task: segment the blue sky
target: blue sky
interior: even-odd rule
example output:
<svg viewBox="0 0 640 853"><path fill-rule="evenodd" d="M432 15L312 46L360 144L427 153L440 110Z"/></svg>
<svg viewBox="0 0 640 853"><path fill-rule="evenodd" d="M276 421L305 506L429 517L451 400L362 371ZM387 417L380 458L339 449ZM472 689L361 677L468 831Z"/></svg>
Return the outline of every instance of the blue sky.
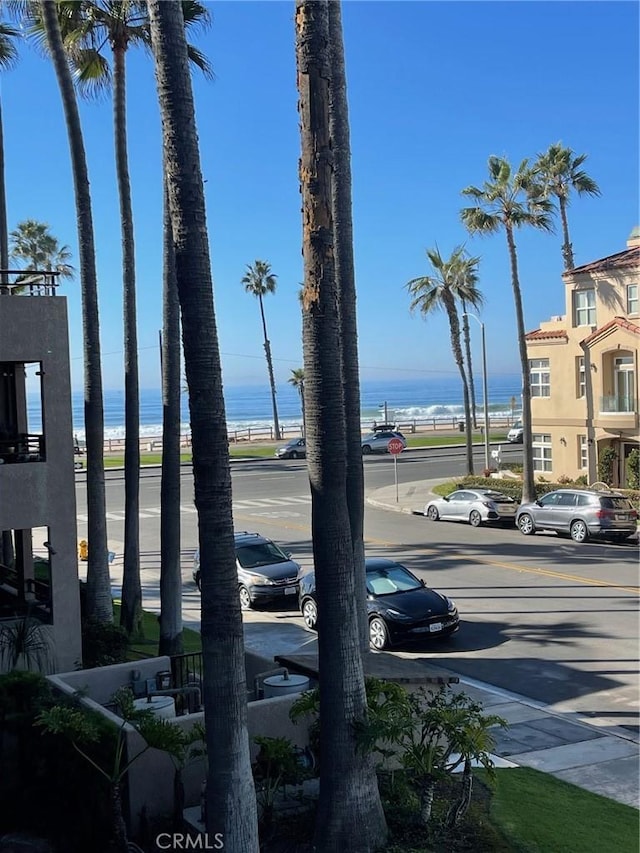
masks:
<svg viewBox="0 0 640 853"><path fill-rule="evenodd" d="M507 156L514 164L558 141L589 157L586 168L602 189L602 198L574 198L569 212L576 264L621 251L633 226L639 222L638 3L626 2L347 2L343 11L352 141L354 227L362 378L398 380L447 374L457 381L444 314L426 320L409 314L405 282L428 271L424 249L437 244L445 255L461 242L481 258L479 283L484 294L489 373L518 374L513 302L504 234L470 239L460 222L461 188L484 181L489 154ZM298 289L302 278L300 201L297 172L300 147L295 82L293 2L212 2L213 26L194 39L215 67L215 82L195 77L197 118L206 191L216 310L225 385L260 384L267 381L258 304L239 284L246 265L259 258L269 261L278 277L278 291L264 301L277 381L282 384L302 362ZM45 221L78 260L75 215L67 140L58 89L51 64L25 43L18 67L1 75L9 228L27 217ZM141 386L153 387L159 384L158 331L161 325L161 207L160 128L151 58L132 50L128 60L129 149L136 232ZM115 180L111 103L81 104L94 206L105 388L123 387L119 211ZM521 231L517 239L527 329L564 310L559 228L555 235ZM68 296L73 386L82 388L81 314L78 282L65 282L62 292ZM479 359L479 332L474 323L474 347Z"/></svg>

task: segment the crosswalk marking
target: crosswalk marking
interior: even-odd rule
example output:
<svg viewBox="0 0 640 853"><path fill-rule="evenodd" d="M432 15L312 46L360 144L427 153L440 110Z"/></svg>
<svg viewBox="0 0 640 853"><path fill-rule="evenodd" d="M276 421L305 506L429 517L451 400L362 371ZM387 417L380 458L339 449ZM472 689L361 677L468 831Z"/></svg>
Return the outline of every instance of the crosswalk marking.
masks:
<svg viewBox="0 0 640 853"><path fill-rule="evenodd" d="M303 505L311 505L311 495L282 497L277 499L267 498L241 500L233 502L233 508L237 510L268 509L278 506ZM158 517L161 513L161 507L144 507L139 510L139 518L146 519ZM106 512L106 518L111 521L124 521L124 511L114 511ZM194 505L180 504L180 512L186 514L196 514L197 510ZM88 517L86 513L77 514L77 521L81 523L88 523Z"/></svg>

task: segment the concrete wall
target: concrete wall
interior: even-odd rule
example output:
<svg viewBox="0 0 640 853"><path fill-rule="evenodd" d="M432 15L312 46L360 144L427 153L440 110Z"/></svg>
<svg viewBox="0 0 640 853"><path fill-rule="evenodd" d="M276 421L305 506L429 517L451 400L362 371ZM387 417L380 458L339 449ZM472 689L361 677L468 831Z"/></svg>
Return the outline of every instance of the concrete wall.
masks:
<svg viewBox="0 0 640 853"><path fill-rule="evenodd" d="M56 655L55 671L72 669L81 658L80 607L76 549L77 545L75 487L67 312L65 297L1 295L0 300L0 362L40 362L42 366L42 398L43 422L46 446L46 461L0 465L0 530L48 527L50 543L55 552L51 557L53 628L52 632Z"/></svg>

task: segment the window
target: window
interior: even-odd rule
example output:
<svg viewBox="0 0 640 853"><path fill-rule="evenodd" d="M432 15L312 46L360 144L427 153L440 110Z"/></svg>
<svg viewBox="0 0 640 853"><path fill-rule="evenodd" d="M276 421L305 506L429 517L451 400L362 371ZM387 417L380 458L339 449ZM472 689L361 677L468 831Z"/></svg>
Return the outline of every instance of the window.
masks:
<svg viewBox="0 0 640 853"><path fill-rule="evenodd" d="M574 291L574 326L591 325L596 325L595 289L589 289L587 290Z"/></svg>
<svg viewBox="0 0 640 853"><path fill-rule="evenodd" d="M638 284L632 284L627 286L627 314L636 314L639 312L638 291Z"/></svg>
<svg viewBox="0 0 640 853"><path fill-rule="evenodd" d="M577 398L581 398L585 397L586 390L585 367L585 361L584 356L581 356L576 359L576 394Z"/></svg>
<svg viewBox="0 0 640 853"><path fill-rule="evenodd" d="M549 359L534 359L529 361L531 397L550 397L550 384Z"/></svg>
<svg viewBox="0 0 640 853"><path fill-rule="evenodd" d="M588 462L587 439L586 435L578 435L578 468L587 470L588 466Z"/></svg>
<svg viewBox="0 0 640 853"><path fill-rule="evenodd" d="M551 436L547 434L533 434L532 439L533 461L533 467L534 471L543 472L548 472L552 470L552 459Z"/></svg>

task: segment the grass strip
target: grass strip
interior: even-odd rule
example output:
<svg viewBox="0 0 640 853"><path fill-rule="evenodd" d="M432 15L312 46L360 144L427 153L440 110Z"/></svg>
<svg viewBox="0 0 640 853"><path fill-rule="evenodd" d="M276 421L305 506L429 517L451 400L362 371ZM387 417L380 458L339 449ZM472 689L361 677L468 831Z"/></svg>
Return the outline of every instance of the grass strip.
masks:
<svg viewBox="0 0 640 853"><path fill-rule="evenodd" d="M129 648L129 654L131 661L143 657L155 657L158 653L160 627L157 614L143 610L142 616L143 628L143 638L133 641ZM183 652L187 654L200 652L202 648L200 633L188 628L183 628ZM114 623L119 625L120 615L120 605L118 601L114 605Z"/></svg>
<svg viewBox="0 0 640 853"><path fill-rule="evenodd" d="M608 850L620 853L638 853L639 814L636 809L588 791L548 774L526 767L496 769L497 782L490 808L491 820L521 853L603 853Z"/></svg>

